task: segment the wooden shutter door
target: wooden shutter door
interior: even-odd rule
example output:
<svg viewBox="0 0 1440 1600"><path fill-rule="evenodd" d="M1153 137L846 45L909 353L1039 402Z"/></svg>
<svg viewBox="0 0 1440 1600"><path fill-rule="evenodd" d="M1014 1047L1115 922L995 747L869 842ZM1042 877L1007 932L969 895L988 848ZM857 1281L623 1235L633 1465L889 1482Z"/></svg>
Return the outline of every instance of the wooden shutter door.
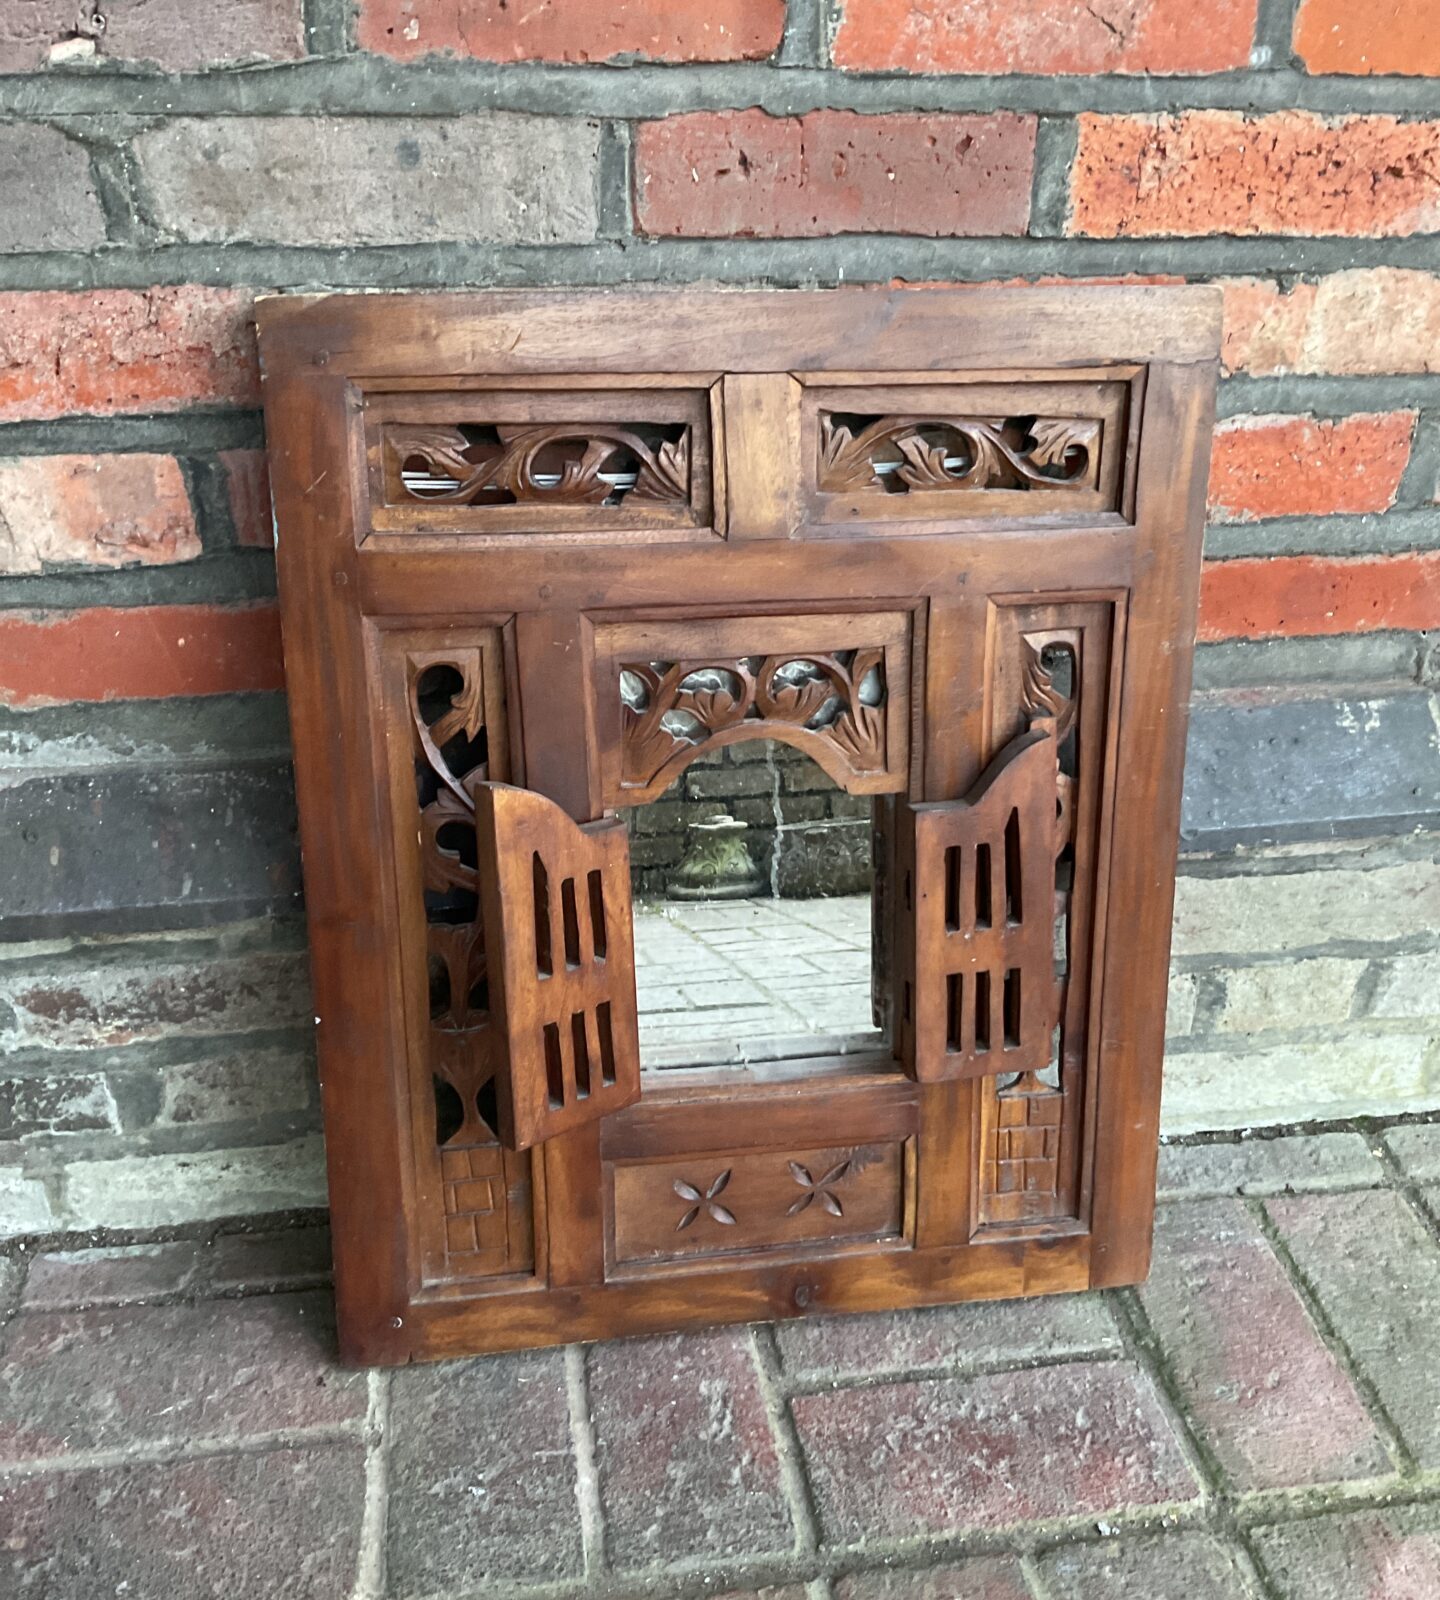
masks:
<svg viewBox="0 0 1440 1600"><path fill-rule="evenodd" d="M1003 749L965 799L907 807L902 872L911 959L901 1000L902 1047L913 1076L923 1081L1042 1071L1050 1062L1060 994L1055 971L1055 862L1063 841L1061 810L1064 790L1058 771L1054 721L1043 717Z"/></svg>
<svg viewBox="0 0 1440 1600"><path fill-rule="evenodd" d="M537 792L479 781L473 785L490 1000L505 1068L498 1076L498 1111L502 1141L521 1150L622 1108L640 1097L640 1076L627 832L619 818L577 825L563 809Z"/></svg>

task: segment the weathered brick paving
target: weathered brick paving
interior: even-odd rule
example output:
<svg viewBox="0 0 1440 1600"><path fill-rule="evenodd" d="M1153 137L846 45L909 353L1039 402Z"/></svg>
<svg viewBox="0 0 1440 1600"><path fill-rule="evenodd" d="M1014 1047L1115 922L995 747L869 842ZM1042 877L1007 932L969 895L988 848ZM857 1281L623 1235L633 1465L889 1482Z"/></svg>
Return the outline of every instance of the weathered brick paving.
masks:
<svg viewBox="0 0 1440 1600"><path fill-rule="evenodd" d="M1155 1268L1141 1291L786 1324L532 1353L388 1373L345 1373L333 1363L323 1228L37 1252L0 1262L0 1593L66 1600L115 1594L236 1600L457 1600L466 1596L766 1596L768 1600L1084 1600L1136 1595L1206 1600L1430 1600L1440 1593L1440 1402L1433 1331L1440 1320L1440 1120L1166 1147Z"/></svg>

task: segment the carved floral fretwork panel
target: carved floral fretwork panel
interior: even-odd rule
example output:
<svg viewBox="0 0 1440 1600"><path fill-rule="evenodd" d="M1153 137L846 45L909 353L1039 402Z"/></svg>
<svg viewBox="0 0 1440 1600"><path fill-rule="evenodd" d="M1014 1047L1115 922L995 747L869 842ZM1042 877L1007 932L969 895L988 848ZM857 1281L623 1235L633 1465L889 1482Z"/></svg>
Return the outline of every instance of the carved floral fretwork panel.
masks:
<svg viewBox="0 0 1440 1600"><path fill-rule="evenodd" d="M1078 1173L1078 1141L1084 1094L1086 997L1075 976L1089 941L1076 923L1077 865L1087 876L1081 888L1089 899L1091 866L1077 860L1083 778L1093 791L1098 785L1097 750L1086 750L1083 768L1079 735L1088 709L1093 729L1100 707L1086 705L1081 693L1091 668L1085 657L1086 628L1078 626L1021 627L1009 638L1016 657L1004 680L1016 684L1016 715L1032 727L1042 718L1054 724L1057 753L1057 822L1054 909L1054 941L1058 1001L1049 1062L1045 1069L984 1079L981 1088L977 1209L981 1226L1021 1225L1074 1214Z"/></svg>
<svg viewBox="0 0 1440 1600"><path fill-rule="evenodd" d="M477 505L549 504L559 506L617 507L628 501L685 507L690 497L690 430L683 424L544 423L516 424L502 423L467 426L390 424L382 434L390 504Z"/></svg>
<svg viewBox="0 0 1440 1600"><path fill-rule="evenodd" d="M1102 422L1095 418L979 418L914 415L863 416L824 411L819 416L820 466L818 487L826 493L877 490L890 494L976 490L1094 490L1098 482Z"/></svg>
<svg viewBox="0 0 1440 1600"><path fill-rule="evenodd" d="M883 648L855 648L835 651L672 661L626 661L621 665L622 731L622 786L630 801L650 799L662 792L684 767L706 750L747 739L777 737L807 751L838 780L885 774L888 686Z"/></svg>
<svg viewBox="0 0 1440 1600"><path fill-rule="evenodd" d="M443 1216L439 1239L443 1276L481 1277L529 1269L534 1257L529 1202L529 1157L503 1149L497 1135L495 1105L496 1052L491 1023L485 946L479 908L474 809L463 783L487 778L490 770L483 650L462 645L451 649L411 649L404 654L406 705L411 731L424 915L428 1001L427 1052L433 1108L433 1150L438 1163Z"/></svg>

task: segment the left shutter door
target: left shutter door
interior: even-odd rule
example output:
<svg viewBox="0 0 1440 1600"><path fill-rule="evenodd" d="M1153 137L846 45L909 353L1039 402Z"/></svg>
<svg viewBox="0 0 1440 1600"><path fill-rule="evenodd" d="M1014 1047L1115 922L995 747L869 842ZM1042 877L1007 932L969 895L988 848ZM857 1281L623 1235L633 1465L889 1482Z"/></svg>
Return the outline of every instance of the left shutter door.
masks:
<svg viewBox="0 0 1440 1600"><path fill-rule="evenodd" d="M490 996L503 1064L496 1081L501 1140L513 1149L524 1149L634 1103L641 1093L627 831L619 818L578 825L560 806L534 791L479 781L472 786Z"/></svg>

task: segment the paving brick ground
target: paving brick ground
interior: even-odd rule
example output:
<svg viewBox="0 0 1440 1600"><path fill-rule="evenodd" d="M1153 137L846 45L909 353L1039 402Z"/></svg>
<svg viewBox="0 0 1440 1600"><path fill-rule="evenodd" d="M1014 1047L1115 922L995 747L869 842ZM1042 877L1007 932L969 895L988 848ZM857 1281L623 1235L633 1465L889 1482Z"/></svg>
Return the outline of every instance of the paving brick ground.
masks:
<svg viewBox="0 0 1440 1600"><path fill-rule="evenodd" d="M1143 1290L736 1329L368 1374L341 1371L334 1362L323 1227L28 1252L0 1260L0 1591L25 1599L448 1600L722 1596L734 1600L1438 1600L1440 1581L1440 1390L1434 1378L1440 1309L1440 1120L1166 1147L1154 1273Z"/></svg>

